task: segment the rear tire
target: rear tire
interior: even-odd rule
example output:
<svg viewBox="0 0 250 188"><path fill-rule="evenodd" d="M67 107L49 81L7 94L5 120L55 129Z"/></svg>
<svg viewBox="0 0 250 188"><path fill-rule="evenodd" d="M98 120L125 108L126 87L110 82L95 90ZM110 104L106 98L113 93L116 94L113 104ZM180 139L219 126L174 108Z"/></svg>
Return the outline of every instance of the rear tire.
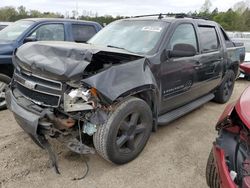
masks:
<svg viewBox="0 0 250 188"><path fill-rule="evenodd" d="M250 75L245 75L245 79L248 81L250 81Z"/></svg>
<svg viewBox="0 0 250 188"><path fill-rule="evenodd" d="M211 149L207 163L206 170L206 177L207 185L211 188L220 188L219 182L219 178L215 164L214 155L213 157L213 152Z"/></svg>
<svg viewBox="0 0 250 188"><path fill-rule="evenodd" d="M0 74L0 110L3 110L7 108L6 103L5 96L5 92L7 85L11 82L11 78L3 74Z"/></svg>
<svg viewBox="0 0 250 188"><path fill-rule="evenodd" d="M118 107L110 115L108 121L104 124L99 126L96 133L94 134L93 139L95 148L99 154L106 160L116 164L124 164L129 162L136 158L141 152L145 146L150 136L152 129L152 112L150 108L146 102L141 99L133 97L130 97L125 101L118 105Z"/></svg>
<svg viewBox="0 0 250 188"><path fill-rule="evenodd" d="M230 98L233 92L235 80L235 75L233 71L231 70L229 70L224 77L222 82L215 93L215 97L214 100L215 102L223 104L227 102Z"/></svg>

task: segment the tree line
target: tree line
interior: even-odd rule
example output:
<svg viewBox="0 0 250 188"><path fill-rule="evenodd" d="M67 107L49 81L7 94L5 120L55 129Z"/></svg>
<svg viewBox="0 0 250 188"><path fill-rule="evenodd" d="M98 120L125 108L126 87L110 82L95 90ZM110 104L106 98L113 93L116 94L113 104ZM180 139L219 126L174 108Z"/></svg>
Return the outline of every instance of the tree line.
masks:
<svg viewBox="0 0 250 188"><path fill-rule="evenodd" d="M211 11L212 4L210 0L206 0L202 6L199 11L191 12L187 13L188 15L196 17L200 17L215 21L222 25L225 30L232 31L250 31L250 4L249 0L242 1L238 2L231 8L223 12L219 12L217 7ZM23 5L17 8L9 6L5 7L0 7L0 21L8 21L12 22L20 19L27 18L36 18L40 17L51 18L67 18L76 19L75 15L79 15L74 11L72 11L72 16L66 15L66 16L60 13L48 12L42 12L35 10L27 10ZM110 15L100 16L96 13L97 14L85 15L87 14L77 16L81 20L95 21L101 24L107 24L115 20L121 19L126 17L120 16L114 17Z"/></svg>
<svg viewBox="0 0 250 188"><path fill-rule="evenodd" d="M28 10L23 6L17 7L17 8L10 6L6 6L4 7L0 7L0 21L4 21L13 22L21 19L28 18L65 18L76 19L76 12L74 11L72 11L72 16L68 16L70 15L67 12L66 16L60 13L48 12L41 12L37 10ZM77 19L83 20L94 21L99 23L103 25L103 24L107 24L112 22L113 21L124 18L125 17L120 16L114 17L110 15L102 16L98 16L96 13L93 17L93 14L87 11L85 11L84 10L85 14L88 13L87 15L80 15Z"/></svg>

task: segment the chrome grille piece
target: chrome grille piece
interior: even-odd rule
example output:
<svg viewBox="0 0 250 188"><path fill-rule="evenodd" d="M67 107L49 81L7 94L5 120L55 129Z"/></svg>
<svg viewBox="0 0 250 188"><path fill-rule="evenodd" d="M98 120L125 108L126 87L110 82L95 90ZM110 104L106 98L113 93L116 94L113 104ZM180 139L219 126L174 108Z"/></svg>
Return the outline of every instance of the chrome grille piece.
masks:
<svg viewBox="0 0 250 188"><path fill-rule="evenodd" d="M51 80L35 75L27 74L15 71L14 76L14 81L15 79L17 89L21 92L24 96L25 97L38 104L44 106L58 107L59 106L62 94L62 83L57 81Z"/></svg>

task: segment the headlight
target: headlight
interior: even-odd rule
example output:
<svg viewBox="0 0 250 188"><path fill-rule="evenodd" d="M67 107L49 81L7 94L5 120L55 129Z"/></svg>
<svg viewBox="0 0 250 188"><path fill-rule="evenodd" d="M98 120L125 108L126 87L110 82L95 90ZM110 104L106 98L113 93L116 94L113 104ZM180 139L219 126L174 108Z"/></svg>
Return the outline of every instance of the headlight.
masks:
<svg viewBox="0 0 250 188"><path fill-rule="evenodd" d="M68 95L73 99L81 98L85 101L87 102L90 98L91 97L91 93L90 90L84 88L80 88L78 89L74 89L70 91Z"/></svg>
<svg viewBox="0 0 250 188"><path fill-rule="evenodd" d="M79 111L92 110L94 109L93 101L91 99L93 94L92 93L91 89L81 88L77 88L79 89L73 89L67 94L68 93L64 93L64 110L67 112Z"/></svg>

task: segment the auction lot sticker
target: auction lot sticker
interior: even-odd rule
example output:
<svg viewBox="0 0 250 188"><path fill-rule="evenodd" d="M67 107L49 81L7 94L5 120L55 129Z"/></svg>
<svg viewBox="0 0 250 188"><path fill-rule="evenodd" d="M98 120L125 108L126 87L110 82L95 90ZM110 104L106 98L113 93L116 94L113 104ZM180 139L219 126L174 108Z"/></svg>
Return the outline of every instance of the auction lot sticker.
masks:
<svg viewBox="0 0 250 188"><path fill-rule="evenodd" d="M155 26L156 27L150 26L146 26L142 28L142 31L146 31L157 32L161 32L162 28L163 27L159 27Z"/></svg>

